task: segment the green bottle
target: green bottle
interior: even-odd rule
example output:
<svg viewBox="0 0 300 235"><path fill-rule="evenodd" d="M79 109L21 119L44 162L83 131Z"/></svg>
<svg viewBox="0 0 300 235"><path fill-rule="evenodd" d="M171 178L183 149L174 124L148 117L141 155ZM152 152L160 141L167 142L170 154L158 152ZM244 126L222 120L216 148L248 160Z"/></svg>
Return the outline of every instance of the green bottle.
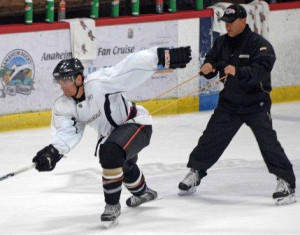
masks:
<svg viewBox="0 0 300 235"><path fill-rule="evenodd" d="M25 0L25 23L28 24L32 24L33 22L33 5L32 0Z"/></svg>
<svg viewBox="0 0 300 235"><path fill-rule="evenodd" d="M176 0L169 0L168 11L172 13L176 12L177 11L176 7L177 8L176 4Z"/></svg>
<svg viewBox="0 0 300 235"><path fill-rule="evenodd" d="M112 7L111 16L114 17L118 17L119 15L119 0L112 0Z"/></svg>
<svg viewBox="0 0 300 235"><path fill-rule="evenodd" d="M140 0L131 0L132 15L137 16L140 14Z"/></svg>
<svg viewBox="0 0 300 235"><path fill-rule="evenodd" d="M202 10L203 8L203 0L196 0L196 10Z"/></svg>
<svg viewBox="0 0 300 235"><path fill-rule="evenodd" d="M53 23L54 21L54 0L46 0L46 17L45 21L49 23Z"/></svg>
<svg viewBox="0 0 300 235"><path fill-rule="evenodd" d="M99 15L99 0L91 0L91 6L90 17L94 19L98 19Z"/></svg>

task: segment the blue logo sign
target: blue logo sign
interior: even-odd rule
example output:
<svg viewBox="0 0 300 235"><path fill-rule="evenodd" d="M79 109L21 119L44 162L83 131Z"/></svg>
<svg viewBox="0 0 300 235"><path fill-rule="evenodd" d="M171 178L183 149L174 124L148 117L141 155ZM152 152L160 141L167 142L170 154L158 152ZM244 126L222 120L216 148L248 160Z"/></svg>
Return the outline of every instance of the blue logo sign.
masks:
<svg viewBox="0 0 300 235"><path fill-rule="evenodd" d="M32 90L34 90L33 83L34 85L34 74L35 70L34 65L32 58L29 53L25 51L20 49L16 49L8 53L4 58L1 65L0 72L0 98L5 98L6 95L15 96L17 93L25 95L30 95Z"/></svg>

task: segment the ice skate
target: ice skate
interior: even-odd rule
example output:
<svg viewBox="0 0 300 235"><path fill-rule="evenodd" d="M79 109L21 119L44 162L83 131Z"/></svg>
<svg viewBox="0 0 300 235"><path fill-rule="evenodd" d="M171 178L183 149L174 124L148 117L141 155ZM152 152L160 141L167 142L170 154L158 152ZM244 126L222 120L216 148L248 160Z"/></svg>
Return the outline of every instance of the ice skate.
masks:
<svg viewBox="0 0 300 235"><path fill-rule="evenodd" d="M129 197L126 201L127 206L130 207L136 207L142 204L150 201L158 199L157 198L157 192L148 188L147 188L145 192L145 193L140 196L133 196Z"/></svg>
<svg viewBox="0 0 300 235"><path fill-rule="evenodd" d="M121 212L121 206L119 202L117 205L112 205L106 204L105 209L102 215L101 216L101 220L104 227L107 228L107 229L115 226L118 225L118 217L120 216Z"/></svg>
<svg viewBox="0 0 300 235"><path fill-rule="evenodd" d="M276 190L273 194L273 199L275 200L275 204L278 205L284 205L294 203L296 202L295 191L295 189L291 188L289 184L284 180L280 178L277 178L277 186Z"/></svg>
<svg viewBox="0 0 300 235"><path fill-rule="evenodd" d="M199 173L197 170L191 169L190 171L181 182L180 182L178 187L180 190L178 194L178 195L183 196L192 194L196 192L197 190L197 186L201 185L200 184L200 180Z"/></svg>

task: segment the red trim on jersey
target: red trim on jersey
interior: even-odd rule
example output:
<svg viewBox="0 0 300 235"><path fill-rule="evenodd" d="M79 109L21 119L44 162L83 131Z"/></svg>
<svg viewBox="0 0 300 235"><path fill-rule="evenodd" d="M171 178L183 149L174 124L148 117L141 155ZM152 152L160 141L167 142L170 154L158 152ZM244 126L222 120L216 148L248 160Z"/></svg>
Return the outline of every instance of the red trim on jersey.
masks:
<svg viewBox="0 0 300 235"><path fill-rule="evenodd" d="M124 151L126 149L133 140L135 137L141 130L142 129L146 126L144 125L143 125L138 128L138 129L131 137L128 141L123 147Z"/></svg>

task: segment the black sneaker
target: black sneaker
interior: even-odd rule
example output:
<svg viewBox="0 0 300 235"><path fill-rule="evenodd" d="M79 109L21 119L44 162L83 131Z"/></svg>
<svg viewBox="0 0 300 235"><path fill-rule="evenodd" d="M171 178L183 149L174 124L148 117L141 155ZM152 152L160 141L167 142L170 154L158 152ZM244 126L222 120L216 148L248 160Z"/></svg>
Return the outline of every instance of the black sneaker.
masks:
<svg viewBox="0 0 300 235"><path fill-rule="evenodd" d="M294 203L296 202L295 193L295 189L291 188L289 184L284 180L278 177L277 180L277 186L276 190L273 194L273 196L272 196L275 201L276 206L277 205L281 205Z"/></svg>
<svg viewBox="0 0 300 235"><path fill-rule="evenodd" d="M197 190L197 186L199 186L201 181L199 176L199 172L197 170L193 169L190 170L190 171L185 177L179 184L178 188L180 189L179 194L180 195L188 195L196 192Z"/></svg>
<svg viewBox="0 0 300 235"><path fill-rule="evenodd" d="M157 197L157 192L148 188L147 188L145 192L145 193L140 196L133 196L129 197L126 201L127 206L130 207L136 207L142 204L156 199Z"/></svg>

